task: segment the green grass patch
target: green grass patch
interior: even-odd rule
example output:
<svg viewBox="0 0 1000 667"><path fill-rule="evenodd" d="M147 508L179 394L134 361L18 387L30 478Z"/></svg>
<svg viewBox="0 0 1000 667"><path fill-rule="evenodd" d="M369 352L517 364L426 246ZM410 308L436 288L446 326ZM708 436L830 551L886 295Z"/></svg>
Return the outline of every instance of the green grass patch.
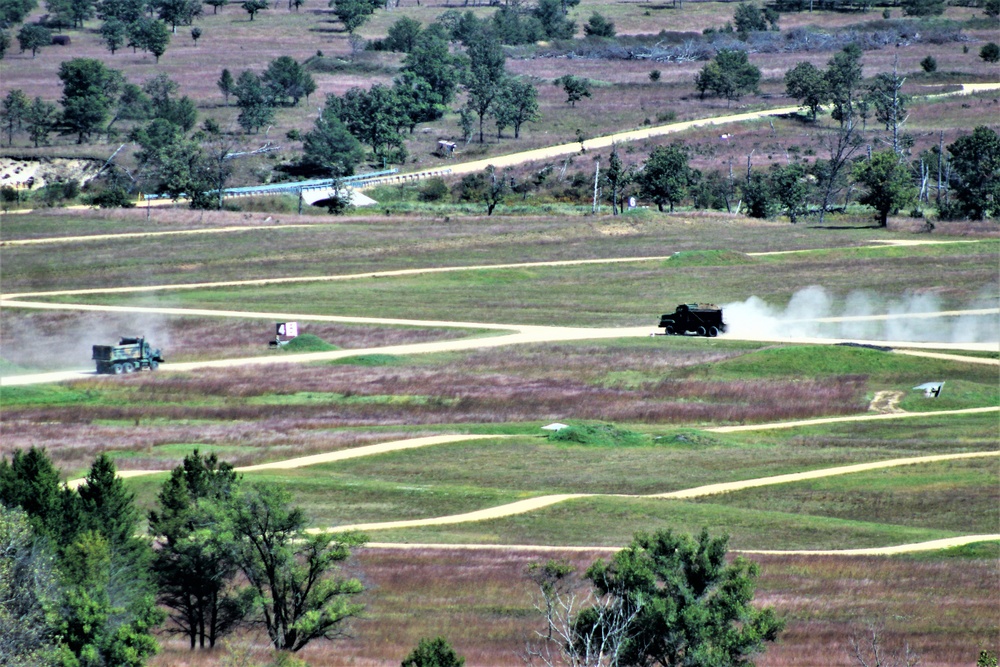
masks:
<svg viewBox="0 0 1000 667"><path fill-rule="evenodd" d="M548 436L549 441L560 443L569 443L591 447L637 447L651 444L651 439L649 435L619 428L610 424L574 424L552 432Z"/></svg>
<svg viewBox="0 0 1000 667"><path fill-rule="evenodd" d="M368 354L343 358L332 361L331 364L375 367L386 366L394 366L406 364L409 361L407 357L397 355L379 354Z"/></svg>
<svg viewBox="0 0 1000 667"><path fill-rule="evenodd" d="M751 511L719 505L648 499L595 497L567 501L527 514L468 524L400 530L373 531L371 536L379 541L524 544L554 544L608 546L624 546L636 532L665 528L694 534L706 527L713 533L728 533L731 537L730 546L735 549L835 549L877 547L920 542L956 536L955 532L832 518L790 514L778 511Z"/></svg>
<svg viewBox="0 0 1000 667"><path fill-rule="evenodd" d="M292 339L285 345L281 346L281 350L289 352L301 353L302 352L318 352L333 351L341 349L338 346L328 343L319 337L313 334L306 333L299 335Z"/></svg>
<svg viewBox="0 0 1000 667"><path fill-rule="evenodd" d="M739 357L691 369L691 372L703 371L714 377L725 378L769 377L813 377L843 375L864 375L889 381L895 380L904 384L910 381L918 383L930 378L947 377L960 373L966 377L996 383L996 370L989 367L946 360L915 357L855 346L802 345L778 347L754 351Z"/></svg>
<svg viewBox="0 0 1000 667"><path fill-rule="evenodd" d="M12 386L0 388L0 404L6 408L19 407L42 406L93 405L105 404L108 400L105 392L95 389L82 389L68 384L42 384L38 385Z"/></svg>
<svg viewBox="0 0 1000 667"><path fill-rule="evenodd" d="M748 264L757 261L745 253L726 250L693 250L691 251L680 251L673 254L668 261L667 267L706 266L723 266L737 264Z"/></svg>
<svg viewBox="0 0 1000 667"><path fill-rule="evenodd" d="M917 552L910 554L904 554L897 556L897 558L916 561L961 560L984 560L994 563L1000 560L1000 541L985 541L983 542L976 542L956 547L934 551Z"/></svg>
<svg viewBox="0 0 1000 667"><path fill-rule="evenodd" d="M945 530L959 530L966 534L991 533L1000 525L1000 462L995 458L983 458L913 465L751 489L699 499L694 502L731 506L749 510L776 511Z"/></svg>

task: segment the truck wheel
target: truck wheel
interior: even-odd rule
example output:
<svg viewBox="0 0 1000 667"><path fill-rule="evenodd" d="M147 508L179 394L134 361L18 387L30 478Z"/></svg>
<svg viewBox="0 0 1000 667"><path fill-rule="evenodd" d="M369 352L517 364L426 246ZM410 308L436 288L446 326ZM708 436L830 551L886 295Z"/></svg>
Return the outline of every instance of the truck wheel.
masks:
<svg viewBox="0 0 1000 667"><path fill-rule="evenodd" d="M718 336L719 332L718 328L714 326L710 326L708 330L708 336L710 337L714 337Z"/></svg>
<svg viewBox="0 0 1000 667"><path fill-rule="evenodd" d="M120 363L114 363L112 366L112 373L117 375L123 373L124 371L123 365Z"/></svg>
<svg viewBox="0 0 1000 667"><path fill-rule="evenodd" d="M708 336L708 332L704 326L699 326L696 332L698 336L702 336L704 337Z"/></svg>
<svg viewBox="0 0 1000 667"><path fill-rule="evenodd" d="M131 373L135 371L136 370L135 366L131 363L127 362L123 364L122 368L124 373Z"/></svg>
<svg viewBox="0 0 1000 667"><path fill-rule="evenodd" d="M159 365L159 362L155 361L156 360L151 360L149 363L149 370L152 371L158 370L157 369Z"/></svg>
<svg viewBox="0 0 1000 667"><path fill-rule="evenodd" d="M665 327L665 334L668 335L675 335L676 333L675 327L673 325L669 325Z"/></svg>

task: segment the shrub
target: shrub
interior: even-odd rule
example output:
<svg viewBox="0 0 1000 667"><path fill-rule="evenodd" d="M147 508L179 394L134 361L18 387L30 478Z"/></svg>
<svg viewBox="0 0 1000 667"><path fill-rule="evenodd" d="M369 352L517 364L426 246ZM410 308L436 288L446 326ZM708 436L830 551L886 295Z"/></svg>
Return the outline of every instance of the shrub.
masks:
<svg viewBox="0 0 1000 667"><path fill-rule="evenodd" d="M446 198L450 194L448 188L443 179L436 177L428 180L425 184L420 187L418 195L420 201L427 202L431 202L440 201Z"/></svg>
<svg viewBox="0 0 1000 667"><path fill-rule="evenodd" d="M936 60L933 56L929 55L921 61L920 65L924 72L931 73L935 72L937 69L937 65Z"/></svg>
<svg viewBox="0 0 1000 667"><path fill-rule="evenodd" d="M997 63L1000 59L1000 47L996 43L990 42L983 46L979 54L980 58L989 63Z"/></svg>
<svg viewBox="0 0 1000 667"><path fill-rule="evenodd" d="M86 199L88 204L102 208L131 208L136 206L135 202L131 196L121 187L112 187L90 196Z"/></svg>
<svg viewBox="0 0 1000 667"><path fill-rule="evenodd" d="M661 74L660 70L655 69L649 72L649 80L652 82L657 82L661 79Z"/></svg>

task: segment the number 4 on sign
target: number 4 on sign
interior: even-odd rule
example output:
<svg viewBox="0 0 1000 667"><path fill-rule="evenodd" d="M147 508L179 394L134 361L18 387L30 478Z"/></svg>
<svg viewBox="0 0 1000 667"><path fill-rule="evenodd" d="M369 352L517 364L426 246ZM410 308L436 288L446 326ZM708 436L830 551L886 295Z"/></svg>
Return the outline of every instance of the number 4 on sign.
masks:
<svg viewBox="0 0 1000 667"><path fill-rule="evenodd" d="M296 337L298 334L297 322L289 322L285 323L278 323L276 329L276 334L279 336L283 336L291 338Z"/></svg>

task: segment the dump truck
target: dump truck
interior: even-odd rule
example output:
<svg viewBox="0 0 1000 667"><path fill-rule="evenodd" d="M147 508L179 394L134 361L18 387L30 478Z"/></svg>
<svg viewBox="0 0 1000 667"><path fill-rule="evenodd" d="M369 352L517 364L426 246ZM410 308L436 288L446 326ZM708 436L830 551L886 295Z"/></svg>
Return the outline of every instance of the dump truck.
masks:
<svg viewBox="0 0 1000 667"><path fill-rule="evenodd" d="M722 309L713 304L694 304L679 304L674 312L662 315L658 326L664 329L664 333L659 335L683 335L688 333L708 337L715 337L721 332L725 332L727 327L722 318Z"/></svg>
<svg viewBox="0 0 1000 667"><path fill-rule="evenodd" d="M144 369L155 370L164 360L160 349L152 348L144 337L122 337L117 345L94 345L92 358L96 363L96 370L98 374L118 374L135 372Z"/></svg>

